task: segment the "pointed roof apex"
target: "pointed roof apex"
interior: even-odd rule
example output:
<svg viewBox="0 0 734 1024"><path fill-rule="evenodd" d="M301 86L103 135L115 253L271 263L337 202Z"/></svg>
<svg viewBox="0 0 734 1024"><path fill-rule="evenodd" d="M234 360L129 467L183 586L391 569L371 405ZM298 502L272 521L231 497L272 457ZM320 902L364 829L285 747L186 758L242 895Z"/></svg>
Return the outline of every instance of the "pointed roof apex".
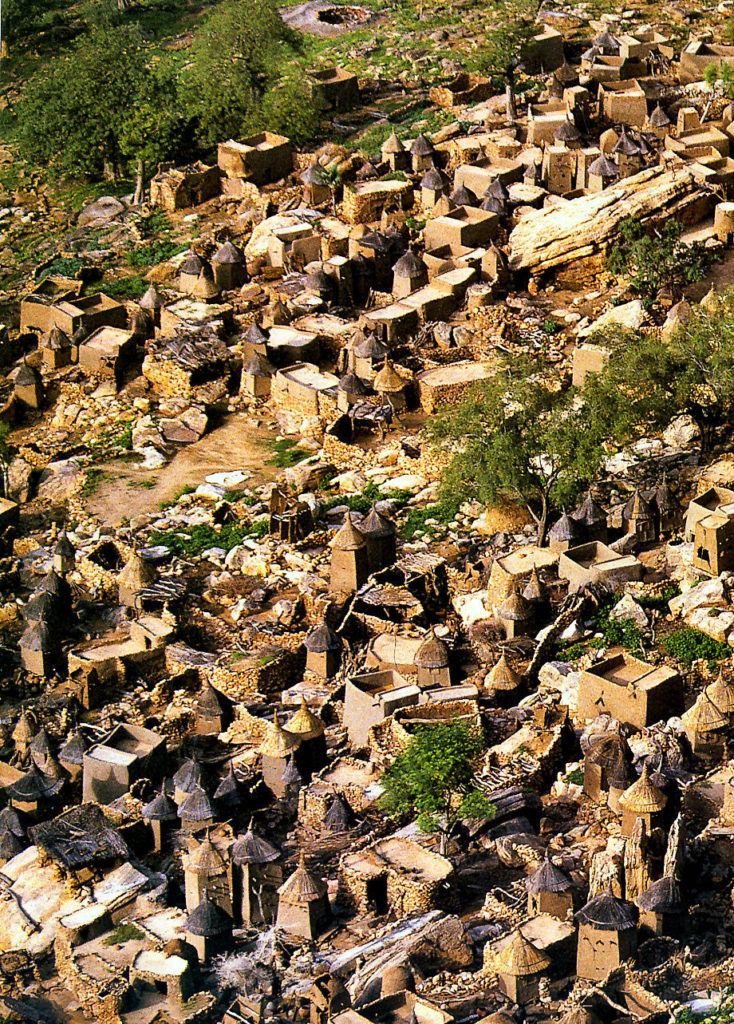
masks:
<svg viewBox="0 0 734 1024"><path fill-rule="evenodd" d="M490 687L492 691L505 692L512 692L518 689L521 684L521 676L512 668L507 660L505 653L503 652L498 661L493 667L486 678L486 684Z"/></svg>
<svg viewBox="0 0 734 1024"><path fill-rule="evenodd" d="M330 542L331 547L336 550L357 550L363 548L366 544L365 537L355 525L352 519L352 514L349 510L346 515L344 523L332 540Z"/></svg>

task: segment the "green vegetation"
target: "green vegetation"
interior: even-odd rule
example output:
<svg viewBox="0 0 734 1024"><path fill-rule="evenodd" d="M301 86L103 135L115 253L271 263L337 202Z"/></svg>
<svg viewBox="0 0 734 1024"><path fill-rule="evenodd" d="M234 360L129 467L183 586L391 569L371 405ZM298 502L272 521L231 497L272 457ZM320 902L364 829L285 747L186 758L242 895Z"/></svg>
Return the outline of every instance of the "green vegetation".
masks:
<svg viewBox="0 0 734 1024"><path fill-rule="evenodd" d="M584 779L584 774L583 769L575 769L567 773L564 778L564 781L570 784L579 785L583 785Z"/></svg>
<svg viewBox="0 0 734 1024"><path fill-rule="evenodd" d="M648 610L655 610L667 613L669 601L678 596L680 592L679 586L671 583L665 586L659 594L647 596L643 596L637 599L641 607Z"/></svg>
<svg viewBox="0 0 734 1024"><path fill-rule="evenodd" d="M425 426L427 438L449 458L441 479L442 497L446 502L474 498L484 503L495 503L503 499L519 502L526 507L538 525L538 544L545 543L550 509L568 506L595 477L603 459L603 445L608 429L606 410L601 406L576 404L572 392L558 393L549 389L540 376L540 365L517 360L490 379L472 388L457 406L444 409Z"/></svg>
<svg viewBox="0 0 734 1024"><path fill-rule="evenodd" d="M219 530L209 525L199 524L186 529L178 528L165 531L153 531L149 538L149 545L167 547L171 553L181 558L198 556L209 548L221 548L227 552L242 543L245 538L259 539L268 532L267 518L263 518L252 523L242 522L223 524Z"/></svg>
<svg viewBox="0 0 734 1024"><path fill-rule="evenodd" d="M604 646L622 646L633 655L640 657L644 655L642 632L633 619L625 619L619 620L611 618L608 611L599 611L594 617L593 622L594 629L602 634Z"/></svg>
<svg viewBox="0 0 734 1024"><path fill-rule="evenodd" d="M103 470L96 468L91 468L87 470L84 481L80 487L78 493L80 497L84 498L89 497L96 492L106 475Z"/></svg>
<svg viewBox="0 0 734 1024"><path fill-rule="evenodd" d="M385 791L379 805L390 816L397 819L416 817L420 829L440 834L442 853L457 822L466 819L489 819L493 812L493 807L484 794L476 788L473 780L485 747L480 734L467 723L457 718L449 722L417 728L411 740L380 778Z"/></svg>
<svg viewBox="0 0 734 1024"><path fill-rule="evenodd" d="M191 485L185 485L171 498L162 502L160 506L161 510L164 510L177 505L181 498L192 493L197 489Z"/></svg>
<svg viewBox="0 0 734 1024"><path fill-rule="evenodd" d="M728 644L716 640L696 629L691 627L684 627L662 639L662 645L666 652L683 666L688 671L695 660L704 659L708 661L710 668L714 670L717 662L731 655L731 649Z"/></svg>
<svg viewBox="0 0 734 1024"><path fill-rule="evenodd" d="M438 531L444 532L455 518L461 504L461 499L454 497L424 507L409 510L402 523L401 530L406 539L410 541L418 534L429 534L433 539ZM435 520L438 526L427 522L427 520Z"/></svg>
<svg viewBox="0 0 734 1024"><path fill-rule="evenodd" d="M539 0L494 0L492 16L493 26L485 35L484 40L475 53L473 63L478 71L493 78L497 87L506 86L509 109L508 116L515 116L515 93L517 89L516 79L518 67L531 39L537 32L536 15L541 5Z"/></svg>
<svg viewBox="0 0 734 1024"><path fill-rule="evenodd" d="M184 77L183 91L197 117L199 128L206 139L212 143L265 129L286 132L299 143L313 135L318 125L319 107L309 98L297 65L300 39L285 26L274 0L222 0L198 32L194 43L191 67ZM286 68L292 69L286 76Z"/></svg>
<svg viewBox="0 0 734 1024"><path fill-rule="evenodd" d="M132 444L133 420L119 422L110 429L105 431L87 444L87 450L92 460L96 462L105 461L126 452L132 451Z"/></svg>
<svg viewBox="0 0 734 1024"><path fill-rule="evenodd" d="M118 925L104 940L104 945L111 946L131 941L145 938L144 933L135 925L131 923L124 923Z"/></svg>
<svg viewBox="0 0 734 1024"><path fill-rule="evenodd" d="M679 299L683 288L687 285L703 280L708 270L717 259L716 255L701 242L685 244L680 241L681 227L675 219L670 218L660 227L647 227L634 218L628 218L620 223L618 243L612 248L607 261L608 270L616 274L627 274L633 287L648 301L654 299L663 288L667 288L675 300Z"/></svg>
<svg viewBox="0 0 734 1024"><path fill-rule="evenodd" d="M708 451L734 419L734 290L720 296L714 309L694 307L687 323L681 325L668 342L656 334L621 333L597 336L612 352L609 362L603 373L587 377L583 394L591 418L602 416L608 425L608 436L625 442L653 430L662 429L677 415L689 414L701 430L702 448Z"/></svg>
<svg viewBox="0 0 734 1024"><path fill-rule="evenodd" d="M289 438L279 438L275 440L262 442L271 450L272 454L267 460L268 464L273 465L279 468L286 468L294 466L308 456L310 453L298 447L295 441Z"/></svg>

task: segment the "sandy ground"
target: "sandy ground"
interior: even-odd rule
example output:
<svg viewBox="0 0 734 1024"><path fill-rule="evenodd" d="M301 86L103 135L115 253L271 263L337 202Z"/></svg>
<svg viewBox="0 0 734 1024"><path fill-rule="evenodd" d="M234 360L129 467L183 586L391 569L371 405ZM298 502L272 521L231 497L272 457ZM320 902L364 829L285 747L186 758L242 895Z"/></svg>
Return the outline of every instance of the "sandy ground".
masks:
<svg viewBox="0 0 734 1024"><path fill-rule="evenodd" d="M279 470L266 463L269 453L262 442L275 437L274 433L264 428L255 428L245 416L235 415L197 442L181 450L168 465L159 470L143 471L124 461L111 461L100 467L104 474L97 489L87 500L88 510L104 525L117 525L124 518L157 511L163 502L170 500L188 486L195 487L203 483L207 476L219 472L241 470L250 476L248 483L252 486L275 479Z"/></svg>

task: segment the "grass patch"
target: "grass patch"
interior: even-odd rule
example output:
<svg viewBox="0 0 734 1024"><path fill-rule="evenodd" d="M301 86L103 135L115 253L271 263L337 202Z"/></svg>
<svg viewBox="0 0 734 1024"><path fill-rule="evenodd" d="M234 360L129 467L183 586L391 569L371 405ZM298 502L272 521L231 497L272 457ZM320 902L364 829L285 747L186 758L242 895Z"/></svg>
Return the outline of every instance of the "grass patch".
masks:
<svg viewBox="0 0 734 1024"><path fill-rule="evenodd" d="M77 257L58 257L42 271L38 279L39 283L43 281L50 276L62 276L72 278L78 273L85 264L83 260Z"/></svg>
<svg viewBox="0 0 734 1024"><path fill-rule="evenodd" d="M124 452L132 452L132 444L133 420L117 424L114 428L103 432L99 437L88 443L88 451L93 461L104 461L119 455Z"/></svg>
<svg viewBox="0 0 734 1024"><path fill-rule="evenodd" d="M147 281L142 277L137 275L107 281L94 287L94 291L98 292L102 292L111 298L136 300L142 297L148 289L149 285Z"/></svg>
<svg viewBox="0 0 734 1024"><path fill-rule="evenodd" d="M90 468L87 471L84 481L78 491L79 496L83 498L89 497L96 492L106 475L103 470L96 468Z"/></svg>
<svg viewBox="0 0 734 1024"><path fill-rule="evenodd" d="M179 502L182 497L194 493L196 489L193 485L186 485L171 498L162 502L159 509L164 510L174 506Z"/></svg>
<svg viewBox="0 0 734 1024"><path fill-rule="evenodd" d="M127 263L131 268L140 269L146 269L161 263L187 250L189 245L182 243L176 243L169 237L165 236L137 246L126 254Z"/></svg>
<svg viewBox="0 0 734 1024"><path fill-rule="evenodd" d="M714 639L692 627L684 627L662 639L662 645L668 655L680 663L686 670L690 670L693 662L702 659L707 660L711 671L715 670L717 662L731 655L731 649L728 644Z"/></svg>
<svg viewBox="0 0 734 1024"><path fill-rule="evenodd" d="M136 489L153 490L157 485L157 480L150 478L146 479L129 479L126 486L131 489Z"/></svg>
<svg viewBox="0 0 734 1024"><path fill-rule="evenodd" d="M111 946L134 940L141 939L145 937L144 933L137 927L133 923L119 924L112 933L104 939L105 946Z"/></svg>
<svg viewBox="0 0 734 1024"><path fill-rule="evenodd" d="M268 531L267 518L253 523L241 522L230 524L225 524L218 530L211 526L203 524L194 526L186 530L174 529L167 531L152 531L148 541L151 546L164 546L173 554L179 557L195 557L210 548L220 548L227 552L240 544L245 538L258 539L266 535Z"/></svg>
<svg viewBox="0 0 734 1024"><path fill-rule="evenodd" d="M584 779L584 773L582 769L578 768L567 773L564 778L564 781L570 784L583 785Z"/></svg>
<svg viewBox="0 0 734 1024"><path fill-rule="evenodd" d="M280 438L276 440L272 440L263 442L266 447L272 452L271 456L266 460L268 464L273 465L279 468L288 468L293 466L307 457L310 453L298 447L295 441L289 438Z"/></svg>
<svg viewBox="0 0 734 1024"><path fill-rule="evenodd" d="M461 503L460 499L444 500L420 509L411 509L406 516L402 526L402 533L409 542L418 534L428 534L433 539L438 532L445 532L449 524L458 513ZM435 520L438 525L427 523L427 520Z"/></svg>
<svg viewBox="0 0 734 1024"><path fill-rule="evenodd" d="M637 600L641 607L649 610L668 611L668 602L680 594L680 589L676 584L671 584L662 590L660 594L649 596L643 596Z"/></svg>
<svg viewBox="0 0 734 1024"><path fill-rule="evenodd" d="M642 631L632 619L625 619L619 620L611 618L608 611L601 610L594 615L593 624L596 631L602 633L604 646L622 646L633 655L640 657L644 655Z"/></svg>

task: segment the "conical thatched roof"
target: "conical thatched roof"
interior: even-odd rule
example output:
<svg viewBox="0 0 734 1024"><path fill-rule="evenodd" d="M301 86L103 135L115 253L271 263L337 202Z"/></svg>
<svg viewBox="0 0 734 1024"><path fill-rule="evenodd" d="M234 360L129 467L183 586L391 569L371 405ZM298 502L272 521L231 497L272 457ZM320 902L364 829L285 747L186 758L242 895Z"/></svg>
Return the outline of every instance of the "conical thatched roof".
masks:
<svg viewBox="0 0 734 1024"><path fill-rule="evenodd" d="M650 779L647 762L645 762L640 778L629 787L621 796L619 802L623 809L635 813L655 813L661 811L667 803L667 797L661 790L656 787Z"/></svg>
<svg viewBox="0 0 734 1024"><path fill-rule="evenodd" d="M360 532L365 536L372 539L378 539L395 535L396 530L395 525L391 519L377 510L376 506L373 505L370 511L360 523Z"/></svg>
<svg viewBox="0 0 734 1024"><path fill-rule="evenodd" d="M157 578L157 572L154 566L140 556L137 552L133 551L127 563L120 573L118 579L119 584L134 592L138 592L153 583Z"/></svg>
<svg viewBox="0 0 734 1024"><path fill-rule="evenodd" d="M227 264L234 265L243 264L245 261L244 253L228 239L219 249L213 257L213 262L219 264Z"/></svg>
<svg viewBox="0 0 734 1024"><path fill-rule="evenodd" d="M508 595L498 609L498 614L501 619L509 621L526 621L532 618L533 612L532 606L520 593L516 585L513 586Z"/></svg>
<svg viewBox="0 0 734 1024"><path fill-rule="evenodd" d="M26 830L20 819L18 814L12 807L5 807L0 813L0 829L10 831L19 838L24 838L26 834Z"/></svg>
<svg viewBox="0 0 734 1024"><path fill-rule="evenodd" d="M356 526L353 521L351 512L347 512L343 525L331 541L330 545L333 549L345 551L362 549L366 543L364 536Z"/></svg>
<svg viewBox="0 0 734 1024"><path fill-rule="evenodd" d="M66 764L82 766L84 754L89 747L89 744L79 729L69 736L69 737L59 750L59 759Z"/></svg>
<svg viewBox="0 0 734 1024"><path fill-rule="evenodd" d="M706 693L709 699L720 712L725 715L730 715L734 714L734 680L724 678L723 673L720 671L715 681L706 687Z"/></svg>
<svg viewBox="0 0 734 1024"><path fill-rule="evenodd" d="M0 860L6 862L21 853L25 847L21 839L8 829L4 829L0 831Z"/></svg>
<svg viewBox="0 0 734 1024"><path fill-rule="evenodd" d="M421 258L417 256L413 250L409 249L405 254L399 258L392 268L394 275L411 279L416 278L427 272L426 264Z"/></svg>
<svg viewBox="0 0 734 1024"><path fill-rule="evenodd" d="M446 644L436 635L435 628L432 628L429 634L417 650L414 657L414 664L416 668L430 670L442 669L449 667L449 650Z"/></svg>
<svg viewBox="0 0 734 1024"><path fill-rule="evenodd" d="M202 775L200 767L198 763L192 759L186 759L174 775L173 778L174 788L182 792L187 793L192 791L200 786Z"/></svg>
<svg viewBox="0 0 734 1024"><path fill-rule="evenodd" d="M583 536L583 532L577 522L565 513L563 513L550 530L548 535L549 539L560 542L569 542L573 543L580 542Z"/></svg>
<svg viewBox="0 0 734 1024"><path fill-rule="evenodd" d="M521 930L517 927L510 942L500 951L495 960L495 968L498 973L505 974L515 977L523 977L541 973L549 967L551 962L550 958L523 936Z"/></svg>
<svg viewBox="0 0 734 1024"><path fill-rule="evenodd" d="M220 907L206 897L188 916L186 922L186 929L193 934L205 937L213 937L227 933L232 930L233 924L231 917Z"/></svg>
<svg viewBox="0 0 734 1024"><path fill-rule="evenodd" d="M304 645L307 650L314 653L323 653L331 651L339 651L341 648L341 640L338 634L324 621L323 621L309 632L304 641Z"/></svg>
<svg viewBox="0 0 734 1024"><path fill-rule="evenodd" d="M22 743L29 744L36 732L35 728L30 717L24 708L12 733L12 739L17 743Z"/></svg>
<svg viewBox="0 0 734 1024"><path fill-rule="evenodd" d="M645 499L639 489L636 489L633 495L629 500L624 507L623 514L625 518L643 521L648 521L654 519L654 511L651 504Z"/></svg>
<svg viewBox="0 0 734 1024"><path fill-rule="evenodd" d="M390 360L386 359L384 365L376 375L373 382L373 388L379 393L396 393L402 391L406 386L408 381L395 370Z"/></svg>
<svg viewBox="0 0 734 1024"><path fill-rule="evenodd" d="M187 856L186 867L197 875L211 877L226 873L226 864L223 857L213 844L208 836Z"/></svg>
<svg viewBox="0 0 734 1024"><path fill-rule="evenodd" d="M178 817L178 811L174 802L162 790L153 800L142 806L141 811L142 817L150 821L154 820L165 821L175 821Z"/></svg>
<svg viewBox="0 0 734 1024"><path fill-rule="evenodd" d="M287 723L287 731L296 736L302 741L307 741L323 735L325 731L325 726L322 720L308 708L305 698L302 695L300 708Z"/></svg>
<svg viewBox="0 0 734 1024"><path fill-rule="evenodd" d="M281 885L278 891L281 900L287 903L301 905L320 899L327 893L326 883L317 875L307 868L304 853L301 852L298 866L294 873Z"/></svg>
<svg viewBox="0 0 734 1024"><path fill-rule="evenodd" d="M503 692L512 692L518 689L521 684L521 677L509 664L504 653L503 653L486 678L485 685L494 691Z"/></svg>
<svg viewBox="0 0 734 1024"><path fill-rule="evenodd" d="M405 152L405 148L402 142L397 136L395 131L393 131L386 141L382 144L381 151L384 154L392 155Z"/></svg>
<svg viewBox="0 0 734 1024"><path fill-rule="evenodd" d="M220 782L214 793L213 798L219 805L233 807L240 803L241 795L241 788L232 764L230 763L229 769Z"/></svg>
<svg viewBox="0 0 734 1024"><path fill-rule="evenodd" d="M416 156L427 156L435 152L433 145L424 134L419 134L413 142L410 148L411 155Z"/></svg>
<svg viewBox="0 0 734 1024"><path fill-rule="evenodd" d="M640 909L656 913L677 912L682 909L682 901L680 885L674 876L666 875L654 882L639 896L634 901Z"/></svg>
<svg viewBox="0 0 734 1024"><path fill-rule="evenodd" d="M189 793L178 808L180 819L195 822L204 822L212 820L214 816L214 809L207 793L202 788L198 788Z"/></svg>
<svg viewBox="0 0 734 1024"><path fill-rule="evenodd" d="M259 750L260 755L275 758L284 758L291 754L300 746L301 738L283 728L280 723L279 714L276 709L272 727L261 744Z"/></svg>
<svg viewBox="0 0 734 1024"><path fill-rule="evenodd" d="M536 567L533 566L527 583L522 593L523 598L531 603L537 604L546 601L546 590L538 574Z"/></svg>
<svg viewBox="0 0 734 1024"><path fill-rule="evenodd" d="M277 848L264 839L256 835L252 830L251 822L247 831L236 840L232 848L232 859L235 864L260 864L269 863L279 859L280 853Z"/></svg>
<svg viewBox="0 0 734 1024"><path fill-rule="evenodd" d="M554 865L546 852L546 856L540 867L526 880L526 887L529 894L566 892L574 887L568 874L560 868Z"/></svg>
<svg viewBox="0 0 734 1024"><path fill-rule="evenodd" d="M66 349L71 347L71 342L67 335L61 331L58 327L53 327L48 336L47 343L47 348L54 351Z"/></svg>
<svg viewBox="0 0 734 1024"><path fill-rule="evenodd" d="M331 803L324 817L324 827L327 831L334 832L341 832L346 831L352 827L354 823L354 815L349 805L341 793L337 793Z"/></svg>
<svg viewBox="0 0 734 1024"><path fill-rule="evenodd" d="M728 725L728 719L726 714L714 704L708 693L705 691L700 694L692 707L681 716L684 726L698 733L704 734L724 730Z"/></svg>
<svg viewBox="0 0 734 1024"><path fill-rule="evenodd" d="M581 504L573 514L573 518L578 522L587 526L593 526L603 522L606 523L607 518L607 514L603 507L599 504L593 496L590 489L586 494ZM614 168L616 172L616 164Z"/></svg>
<svg viewBox="0 0 734 1024"><path fill-rule="evenodd" d="M663 128L669 126L672 122L660 104L659 102L650 115L648 122L651 128Z"/></svg>
<svg viewBox="0 0 734 1024"><path fill-rule="evenodd" d="M163 301L157 290L152 283L140 300L139 305L142 309L155 312L162 308Z"/></svg>
<svg viewBox="0 0 734 1024"><path fill-rule="evenodd" d="M580 924L587 924L598 930L607 931L620 931L635 928L636 922L632 905L607 892L600 894L588 901L586 905L577 912L576 919Z"/></svg>

